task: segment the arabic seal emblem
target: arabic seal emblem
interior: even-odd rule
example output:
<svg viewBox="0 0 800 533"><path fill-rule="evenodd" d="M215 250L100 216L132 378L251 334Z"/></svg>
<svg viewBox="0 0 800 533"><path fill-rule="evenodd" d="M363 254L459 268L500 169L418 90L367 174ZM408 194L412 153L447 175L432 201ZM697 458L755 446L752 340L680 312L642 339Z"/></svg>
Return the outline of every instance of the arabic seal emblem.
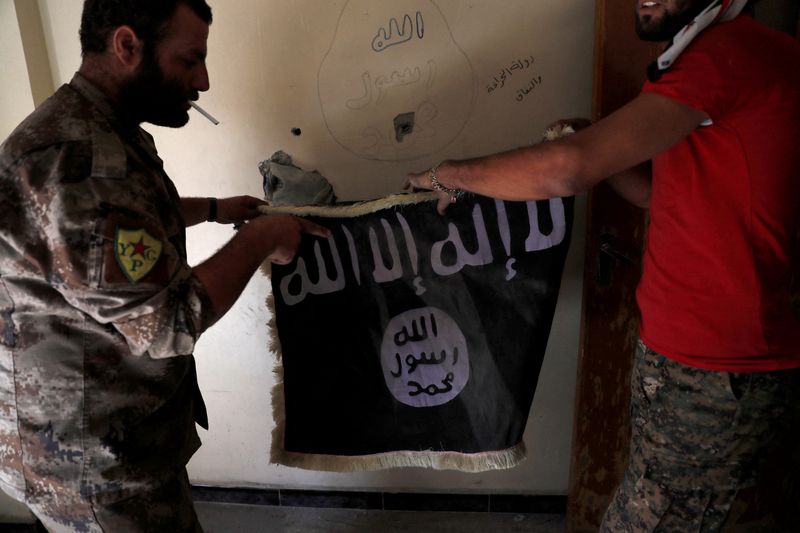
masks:
<svg viewBox="0 0 800 533"><path fill-rule="evenodd" d="M381 363L386 384L395 399L404 404L414 407L431 407L444 404L455 398L467 384L470 374L469 355L464 335L455 320L442 310L432 307L427 307L407 311L393 318L389 323L384 333L381 349Z"/></svg>

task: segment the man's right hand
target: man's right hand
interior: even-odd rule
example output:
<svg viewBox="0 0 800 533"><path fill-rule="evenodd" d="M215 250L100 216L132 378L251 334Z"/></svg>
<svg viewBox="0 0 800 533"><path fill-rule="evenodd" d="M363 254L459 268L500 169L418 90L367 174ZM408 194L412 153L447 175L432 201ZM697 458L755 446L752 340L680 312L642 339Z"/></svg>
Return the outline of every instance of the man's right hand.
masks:
<svg viewBox="0 0 800 533"><path fill-rule="evenodd" d="M195 275L204 286L212 305L213 313L209 326L227 312L239 296L254 273L265 260L280 264L288 264L294 259L304 233L326 238L330 236L330 230L301 218L287 215L262 215L251 219L238 231L237 235L215 254L193 270Z"/></svg>
<svg viewBox="0 0 800 533"><path fill-rule="evenodd" d="M278 215L263 215L251 219L246 226L247 231L258 232L267 251L266 260L278 264L288 264L294 259L300 244L302 235L306 233L326 238L331 235L330 230L304 219L293 216L277 214Z"/></svg>

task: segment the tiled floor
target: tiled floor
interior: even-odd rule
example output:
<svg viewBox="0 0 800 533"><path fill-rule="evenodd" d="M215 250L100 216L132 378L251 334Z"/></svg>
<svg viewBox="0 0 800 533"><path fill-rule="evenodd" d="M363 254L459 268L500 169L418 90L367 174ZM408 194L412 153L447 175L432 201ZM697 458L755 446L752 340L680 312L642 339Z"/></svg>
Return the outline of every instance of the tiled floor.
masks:
<svg viewBox="0 0 800 533"><path fill-rule="evenodd" d="M359 510L260 506L220 503L197 502L196 509L206 533L394 533L406 532L435 533L562 533L565 529L565 517L559 514L474 513Z"/></svg>
<svg viewBox="0 0 800 533"><path fill-rule="evenodd" d="M562 533L565 529L566 497L423 494L398 494L361 492L321 492L294 490L218 489L194 487L195 507L206 533L398 533L402 532L427 533ZM42 530L31 524L14 524L0 523L0 533L38 533ZM34 518L22 507L29 519Z"/></svg>

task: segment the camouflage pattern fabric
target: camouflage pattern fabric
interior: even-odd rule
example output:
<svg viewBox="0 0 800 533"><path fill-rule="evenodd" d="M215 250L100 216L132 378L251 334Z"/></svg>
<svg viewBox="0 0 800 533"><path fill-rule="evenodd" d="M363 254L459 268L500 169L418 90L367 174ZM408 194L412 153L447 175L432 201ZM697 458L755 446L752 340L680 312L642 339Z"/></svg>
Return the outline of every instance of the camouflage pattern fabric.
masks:
<svg viewBox="0 0 800 533"><path fill-rule="evenodd" d="M77 74L21 124L0 147L0 488L44 515L56 516L81 499L104 505L150 491L176 475L200 445L194 422L205 423L205 409L199 394L192 351L197 338L210 322L211 309L207 294L186 263L185 230L176 189L164 171L150 136L138 127L124 124L98 90Z"/></svg>
<svg viewBox="0 0 800 533"><path fill-rule="evenodd" d="M101 505L89 502L84 499L70 500L65 497L58 500L61 513L52 513L52 504L40 511L36 505L33 506L43 525L51 532L66 533L116 533L121 532L176 533L203 533L192 504L190 484L185 469L181 473L154 490L136 495L108 505Z"/></svg>
<svg viewBox="0 0 800 533"><path fill-rule="evenodd" d="M632 435L629 465L601 525L601 532L715 532L721 530L739 489L754 485L758 468L771 446L800 415L800 369L760 373L731 373L708 371L682 365L651 350L639 341L631 384L632 391L631 406Z"/></svg>

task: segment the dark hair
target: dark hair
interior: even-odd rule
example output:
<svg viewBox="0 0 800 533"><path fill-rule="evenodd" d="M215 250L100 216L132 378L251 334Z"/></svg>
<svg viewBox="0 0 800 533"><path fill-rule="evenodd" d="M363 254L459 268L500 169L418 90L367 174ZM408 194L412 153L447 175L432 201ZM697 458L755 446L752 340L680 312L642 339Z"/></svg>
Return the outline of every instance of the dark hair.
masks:
<svg viewBox="0 0 800 533"><path fill-rule="evenodd" d="M129 25L146 46L153 47L163 35L163 31L167 21L171 18L179 4L184 4L191 8L205 23L212 24L212 14L210 6L203 0L85 0L83 9L79 34L83 57L93 53L103 53L106 49L109 36L117 27Z"/></svg>

